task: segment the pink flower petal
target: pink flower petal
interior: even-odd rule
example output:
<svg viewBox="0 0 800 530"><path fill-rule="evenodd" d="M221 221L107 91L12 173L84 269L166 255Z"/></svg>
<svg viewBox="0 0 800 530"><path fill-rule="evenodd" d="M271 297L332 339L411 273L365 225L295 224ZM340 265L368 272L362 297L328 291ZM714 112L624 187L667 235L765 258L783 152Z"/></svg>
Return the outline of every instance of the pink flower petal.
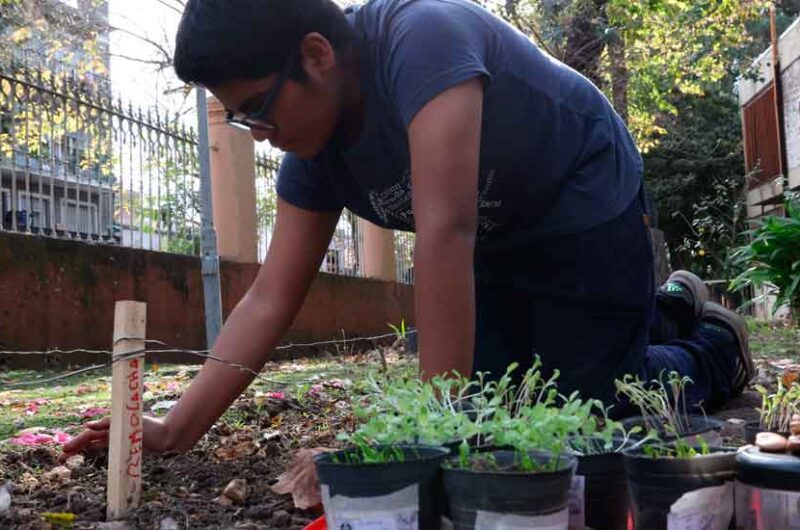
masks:
<svg viewBox="0 0 800 530"><path fill-rule="evenodd" d="M272 399L281 400L285 399L285 394L282 392L269 392L265 394L268 398Z"/></svg>
<svg viewBox="0 0 800 530"><path fill-rule="evenodd" d="M37 446L53 442L53 437L47 434L33 433L28 433L19 437L11 439L11 444L22 446Z"/></svg>
<svg viewBox="0 0 800 530"><path fill-rule="evenodd" d="M109 414L109 409L101 407L89 407L82 412L81 415L82 418L90 418L98 416L103 416Z"/></svg>
<svg viewBox="0 0 800 530"><path fill-rule="evenodd" d="M59 432L55 432L55 441L60 444L64 444L70 441L73 437L67 433L58 431Z"/></svg>

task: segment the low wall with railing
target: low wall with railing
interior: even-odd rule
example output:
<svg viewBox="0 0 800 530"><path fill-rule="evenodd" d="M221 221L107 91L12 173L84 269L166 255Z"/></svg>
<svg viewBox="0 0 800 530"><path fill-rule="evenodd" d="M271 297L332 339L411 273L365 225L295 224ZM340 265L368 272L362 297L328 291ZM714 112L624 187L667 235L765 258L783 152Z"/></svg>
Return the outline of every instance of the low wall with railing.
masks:
<svg viewBox="0 0 800 530"><path fill-rule="evenodd" d="M196 257L9 233L0 233L0 350L98 349L107 350L111 347L114 301L127 298L148 303L147 337L177 348L205 349L204 305L200 261ZM327 340L335 338L378 335L390 332L387 323L413 323L413 286L376 280L319 273L301 311L286 338L292 342ZM220 266L223 312L226 317L256 277L259 265L223 262ZM68 356L0 356L0 366L39 368L46 364L60 366L96 361L91 354L78 354ZM161 361L193 361L197 359L171 357Z"/></svg>

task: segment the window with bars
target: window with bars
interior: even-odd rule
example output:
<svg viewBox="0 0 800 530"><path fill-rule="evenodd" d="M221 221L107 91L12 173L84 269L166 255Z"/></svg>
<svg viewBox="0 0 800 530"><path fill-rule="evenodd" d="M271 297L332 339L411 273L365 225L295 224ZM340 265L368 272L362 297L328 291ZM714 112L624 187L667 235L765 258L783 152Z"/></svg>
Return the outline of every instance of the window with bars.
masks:
<svg viewBox="0 0 800 530"><path fill-rule="evenodd" d="M5 217L6 212L10 212L11 208L11 203L10 199L11 195L9 191L5 189L0 189L0 217Z"/></svg>
<svg viewBox="0 0 800 530"><path fill-rule="evenodd" d="M69 199L61 199L61 225L64 230L86 233L95 234L99 233L99 226L97 208L96 204L80 202Z"/></svg>
<svg viewBox="0 0 800 530"><path fill-rule="evenodd" d="M50 198L48 197L33 193L29 194L26 192L18 192L17 210L26 212L29 227L33 229L42 228L52 228L50 216L51 208Z"/></svg>

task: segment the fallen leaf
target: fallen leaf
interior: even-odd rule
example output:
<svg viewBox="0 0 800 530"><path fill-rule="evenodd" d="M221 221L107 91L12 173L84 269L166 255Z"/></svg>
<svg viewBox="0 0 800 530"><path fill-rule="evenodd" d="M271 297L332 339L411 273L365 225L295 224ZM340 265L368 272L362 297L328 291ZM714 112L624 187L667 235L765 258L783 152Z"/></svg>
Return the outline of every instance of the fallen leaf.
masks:
<svg viewBox="0 0 800 530"><path fill-rule="evenodd" d="M64 513L40 513L41 517L45 519L48 522L55 525L60 528L71 528L76 516L72 513L62 512Z"/></svg>
<svg viewBox="0 0 800 530"><path fill-rule="evenodd" d="M782 382L785 387L790 387L796 383L800 380L800 366L796 365L792 365L785 368L782 377Z"/></svg>
<svg viewBox="0 0 800 530"><path fill-rule="evenodd" d="M244 441L228 447L221 447L215 451L215 456L222 461L235 460L243 457L250 456L256 453L258 449L257 445L254 441L250 440L248 441Z"/></svg>
<svg viewBox="0 0 800 530"><path fill-rule="evenodd" d="M77 396L79 396L84 395L92 392L92 388L87 385L82 385L78 387L74 391Z"/></svg>
<svg viewBox="0 0 800 530"><path fill-rule="evenodd" d="M277 494L292 494L294 504L297 509L308 509L321 504L321 492L314 462L314 457L321 453L335 451L328 448L305 448L298 451L294 458L287 467L286 471L279 476L276 483L271 489Z"/></svg>
<svg viewBox="0 0 800 530"><path fill-rule="evenodd" d="M247 481L243 479L234 479L227 484L222 493L222 496L226 497L231 500L235 504L242 504L245 502L247 495Z"/></svg>

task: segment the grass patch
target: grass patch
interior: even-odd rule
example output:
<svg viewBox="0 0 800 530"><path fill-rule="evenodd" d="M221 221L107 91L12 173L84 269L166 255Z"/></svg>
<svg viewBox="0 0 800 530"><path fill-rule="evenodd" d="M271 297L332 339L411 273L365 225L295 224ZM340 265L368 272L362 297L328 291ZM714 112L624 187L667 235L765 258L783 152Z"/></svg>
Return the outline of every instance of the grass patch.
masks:
<svg viewBox="0 0 800 530"><path fill-rule="evenodd" d="M81 416L81 412L89 407L110 408L110 392L111 372L109 368L54 382L43 382L65 372L19 370L0 373L0 441L11 437L21 430L33 427L40 427L59 430L77 428L88 419ZM363 383L368 376L379 371L382 363L373 361L333 359L304 359L277 363L268 363L262 373L263 379L256 379L246 392L249 398L259 392L281 392L303 404L316 385L323 385L327 394L343 399L364 393ZM148 407L159 400L175 400L200 368L195 365L161 365L156 367L148 364L144 379L145 386L145 412L151 414ZM406 373L410 375L416 372L416 361L405 357L394 357L387 367L392 374ZM221 419L233 425L242 425L249 421L247 412L232 406ZM345 391L325 385L338 380L344 382ZM17 382L41 380L42 384L14 387Z"/></svg>
<svg viewBox="0 0 800 530"><path fill-rule="evenodd" d="M795 326L787 326L781 323L756 320L751 318L747 320L750 337L750 348L754 357L773 361L786 358L797 358L800 351L800 328Z"/></svg>

